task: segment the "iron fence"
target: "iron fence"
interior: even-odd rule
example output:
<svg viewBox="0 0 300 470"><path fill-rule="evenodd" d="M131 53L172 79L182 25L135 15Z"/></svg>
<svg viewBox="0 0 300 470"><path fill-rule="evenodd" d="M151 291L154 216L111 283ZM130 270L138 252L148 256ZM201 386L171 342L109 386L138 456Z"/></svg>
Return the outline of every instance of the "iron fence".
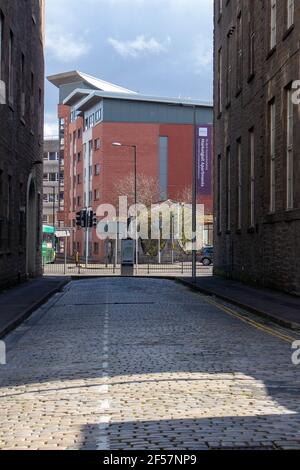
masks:
<svg viewBox="0 0 300 470"><path fill-rule="evenodd" d="M87 276L121 276L121 264L97 263L94 262L90 263L79 262L77 265L73 260L68 260L65 264L62 261L44 265L44 275ZM134 267L134 275L141 276L188 277L192 276L192 262L183 262L172 263L144 263ZM197 276L211 275L212 271L212 267L203 266L201 263L197 263Z"/></svg>

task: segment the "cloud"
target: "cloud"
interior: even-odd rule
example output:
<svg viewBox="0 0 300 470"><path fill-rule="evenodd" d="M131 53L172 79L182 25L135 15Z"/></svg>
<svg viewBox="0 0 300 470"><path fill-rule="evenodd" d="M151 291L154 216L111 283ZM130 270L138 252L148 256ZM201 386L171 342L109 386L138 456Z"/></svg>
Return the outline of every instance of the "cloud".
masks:
<svg viewBox="0 0 300 470"><path fill-rule="evenodd" d="M171 42L170 36L162 43L153 38L146 39L144 35L138 35L134 40L130 41L121 41L114 38L108 38L108 43L114 48L116 52L124 58L131 57L136 58L140 56L147 55L157 55L168 50L168 47Z"/></svg>
<svg viewBox="0 0 300 470"><path fill-rule="evenodd" d="M58 119L55 113L47 113L45 114L44 133L44 137L58 137Z"/></svg>
<svg viewBox="0 0 300 470"><path fill-rule="evenodd" d="M88 53L90 49L89 45L84 38L69 32L62 32L54 28L48 28L46 35L46 47L47 51L51 53L58 61L66 63L75 60L77 60Z"/></svg>
<svg viewBox="0 0 300 470"><path fill-rule="evenodd" d="M202 36L197 37L194 43L194 47L192 48L191 59L193 61L195 73L200 74L207 71L207 70L212 68L213 62L213 45L212 41L206 40Z"/></svg>

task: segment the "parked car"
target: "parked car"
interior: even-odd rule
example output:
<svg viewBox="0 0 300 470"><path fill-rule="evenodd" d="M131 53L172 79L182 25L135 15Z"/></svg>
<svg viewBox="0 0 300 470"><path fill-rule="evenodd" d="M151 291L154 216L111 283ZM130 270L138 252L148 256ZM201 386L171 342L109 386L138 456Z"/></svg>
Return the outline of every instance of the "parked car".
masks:
<svg viewBox="0 0 300 470"><path fill-rule="evenodd" d="M211 246L206 246L205 248L204 246L200 252L200 262L205 266L211 266L209 265L213 264L213 247Z"/></svg>

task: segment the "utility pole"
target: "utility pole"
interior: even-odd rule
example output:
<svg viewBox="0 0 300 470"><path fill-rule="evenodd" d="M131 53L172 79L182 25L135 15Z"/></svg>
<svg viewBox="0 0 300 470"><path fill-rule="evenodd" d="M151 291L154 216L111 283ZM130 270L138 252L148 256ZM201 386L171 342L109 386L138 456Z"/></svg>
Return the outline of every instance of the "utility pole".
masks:
<svg viewBox="0 0 300 470"><path fill-rule="evenodd" d="M89 215L88 209L86 206L85 213L85 256L85 265L87 269L89 257L89 225L88 227Z"/></svg>

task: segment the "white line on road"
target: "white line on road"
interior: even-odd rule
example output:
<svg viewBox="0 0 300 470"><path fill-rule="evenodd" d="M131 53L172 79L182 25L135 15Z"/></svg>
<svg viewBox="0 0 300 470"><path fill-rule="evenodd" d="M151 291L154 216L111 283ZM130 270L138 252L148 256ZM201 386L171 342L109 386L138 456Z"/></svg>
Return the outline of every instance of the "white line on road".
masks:
<svg viewBox="0 0 300 470"><path fill-rule="evenodd" d="M99 392L102 396L99 407L101 413L105 412L108 413L110 409L109 391L110 387L108 383L109 376L107 372L109 365L109 354L108 356L109 348L109 314L108 295L108 291L106 291L106 296L104 319L103 335L102 356L102 376L104 384L98 387ZM109 415L103 415L100 419L98 426L99 430L99 436L97 446L97 450L109 450L110 446L109 437L108 432L111 419Z"/></svg>

